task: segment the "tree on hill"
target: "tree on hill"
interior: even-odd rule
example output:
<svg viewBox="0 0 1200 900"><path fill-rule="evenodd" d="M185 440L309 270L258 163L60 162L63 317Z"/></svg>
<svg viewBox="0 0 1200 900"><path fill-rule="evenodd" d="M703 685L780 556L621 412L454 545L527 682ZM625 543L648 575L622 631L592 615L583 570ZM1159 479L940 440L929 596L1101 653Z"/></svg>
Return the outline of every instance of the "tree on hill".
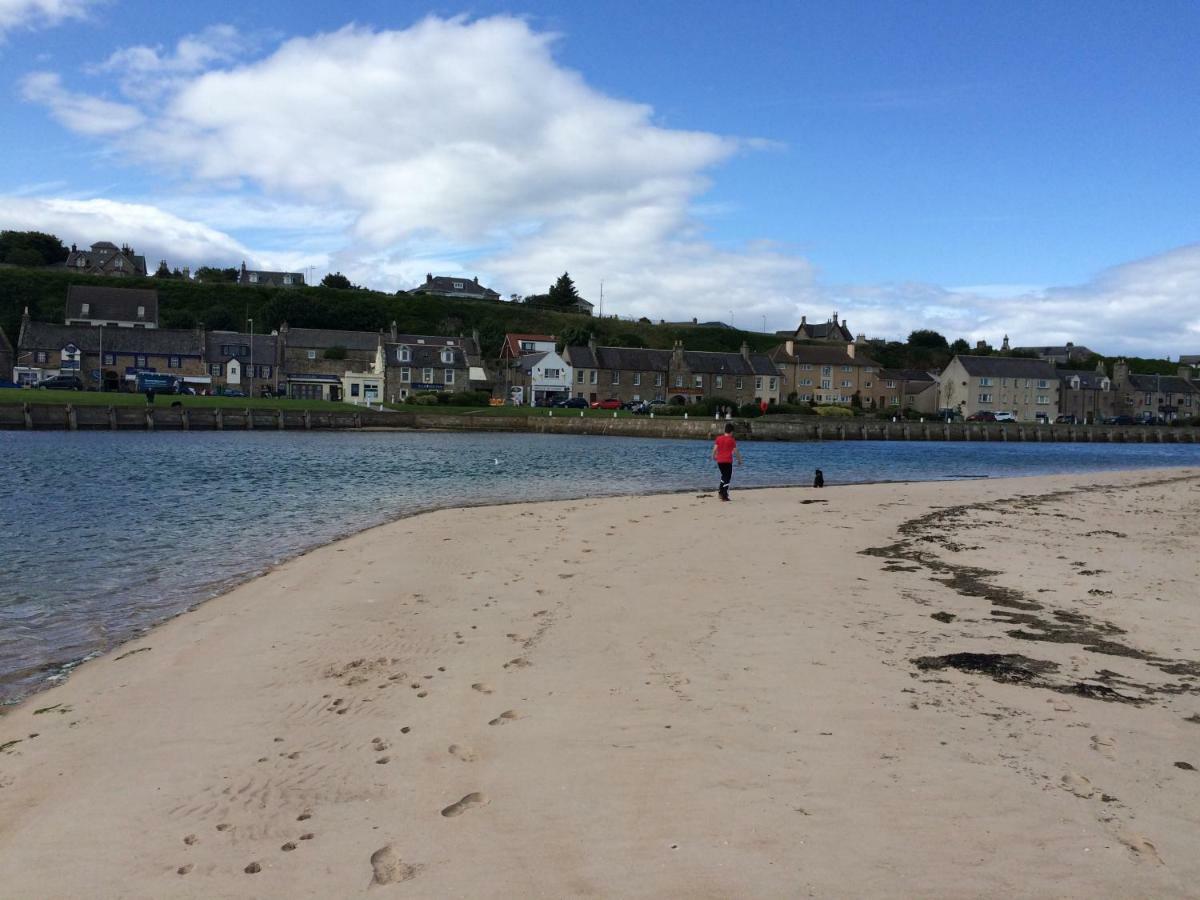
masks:
<svg viewBox="0 0 1200 900"><path fill-rule="evenodd" d="M169 269L165 260L162 260L153 277L159 279L183 279L183 274L179 268L174 269L173 271Z"/></svg>
<svg viewBox="0 0 1200 900"><path fill-rule="evenodd" d="M581 298L573 282L568 273L564 272L550 288L547 295L549 301L552 305L563 308L574 307Z"/></svg>
<svg viewBox="0 0 1200 900"><path fill-rule="evenodd" d="M67 260L68 251L56 235L33 231L24 232L5 230L0 233L0 261L12 265L34 267L49 265Z"/></svg>
<svg viewBox="0 0 1200 900"><path fill-rule="evenodd" d="M959 337L961 338L956 339L950 347L951 352L957 355L966 354L970 352L970 345L966 339Z"/></svg>
<svg viewBox="0 0 1200 900"><path fill-rule="evenodd" d="M353 289L354 287L349 278L339 272L333 273L328 273L321 281L319 286L340 289Z"/></svg>
<svg viewBox="0 0 1200 900"><path fill-rule="evenodd" d="M195 280L202 283L233 283L237 281L239 273L238 268L219 268L207 266L202 266L196 269L195 276Z"/></svg>
<svg viewBox="0 0 1200 900"><path fill-rule="evenodd" d="M945 337L936 331L925 329L913 330L908 337L907 342L910 347L921 347L933 350L946 350L949 346Z"/></svg>
<svg viewBox="0 0 1200 900"><path fill-rule="evenodd" d="M559 339L564 347L586 345L592 336L590 331L587 327L573 325L562 329L559 334Z"/></svg>

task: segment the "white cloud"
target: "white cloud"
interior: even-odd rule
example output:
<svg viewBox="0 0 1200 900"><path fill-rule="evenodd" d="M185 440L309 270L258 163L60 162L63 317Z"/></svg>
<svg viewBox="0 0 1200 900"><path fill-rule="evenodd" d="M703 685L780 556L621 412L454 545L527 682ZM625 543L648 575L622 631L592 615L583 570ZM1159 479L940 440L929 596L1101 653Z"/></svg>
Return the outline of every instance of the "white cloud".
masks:
<svg viewBox="0 0 1200 900"><path fill-rule="evenodd" d="M0 41L7 32L20 28L33 29L56 25L68 19L81 19L85 17L90 7L96 5L96 0L0 0Z"/></svg>
<svg viewBox="0 0 1200 900"><path fill-rule="evenodd" d="M147 259L148 266L153 269L160 259L166 259L171 267L210 265L225 266L239 265L244 258L252 268L300 270L306 265L324 266L328 260L325 255L250 249L229 235L202 223L182 218L152 205L100 199L78 200L10 196L0 196L0 206L4 211L4 227L19 230L40 230L56 234L64 243L85 246L101 240L130 245Z"/></svg>
<svg viewBox="0 0 1200 900"><path fill-rule="evenodd" d="M1032 344L1072 340L1104 351L1153 352L1200 349L1195 298L1200 291L1200 244L1113 268L1083 286L1043 288L1018 283L954 289L927 284L822 285L809 261L786 247L760 242L717 246L704 231L705 191L718 166L740 151L762 152L763 141L661 127L648 106L604 95L554 58L555 39L508 15L476 20L428 18L405 30L379 31L357 27L287 41L263 57L230 26L215 26L170 48L138 46L114 54L93 73L113 78L127 103L71 93L54 73L34 73L24 83L25 98L44 104L61 123L153 168L161 200L152 213L212 232L183 251L164 246L167 257L228 259L232 245L260 265L329 265L361 283L389 290L419 282L427 271L476 275L504 294L542 292L562 271L570 271L585 296L596 302L603 279L607 311L656 319L732 319L742 327L792 328L802 314L820 321L835 310L868 335L903 338L913 328L933 327L948 336ZM78 239L141 239L95 228Z"/></svg>
<svg viewBox="0 0 1200 900"><path fill-rule="evenodd" d="M58 74L49 72L35 72L25 77L21 84L23 99L46 106L54 117L69 129L90 136L117 135L138 127L144 122L144 115L135 107L84 94L74 93L65 89Z"/></svg>

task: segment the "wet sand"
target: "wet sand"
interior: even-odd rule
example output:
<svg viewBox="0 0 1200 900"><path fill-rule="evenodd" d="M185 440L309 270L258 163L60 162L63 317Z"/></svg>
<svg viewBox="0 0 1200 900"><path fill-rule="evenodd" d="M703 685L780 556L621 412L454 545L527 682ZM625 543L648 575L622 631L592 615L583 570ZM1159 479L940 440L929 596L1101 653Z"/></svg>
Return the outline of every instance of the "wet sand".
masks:
<svg viewBox="0 0 1200 900"><path fill-rule="evenodd" d="M988 481L735 491L733 504L691 494L440 511L384 526L303 556L82 667L65 683L0 716L0 892L6 897L345 897L350 896L557 897L994 896L1125 897L1200 896L1200 536L1200 469Z"/></svg>

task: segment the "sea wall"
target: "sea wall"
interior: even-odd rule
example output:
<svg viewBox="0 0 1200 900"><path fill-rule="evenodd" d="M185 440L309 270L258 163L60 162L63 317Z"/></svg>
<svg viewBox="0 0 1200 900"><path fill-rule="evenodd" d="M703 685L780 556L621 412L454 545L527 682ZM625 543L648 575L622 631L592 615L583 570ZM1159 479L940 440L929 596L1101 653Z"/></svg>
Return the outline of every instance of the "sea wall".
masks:
<svg viewBox="0 0 1200 900"><path fill-rule="evenodd" d="M31 430L161 430L179 431L250 430L421 430L602 435L661 438L709 439L723 429L726 422L705 418L655 417L583 417L568 411L552 416L493 416L412 411L381 411L349 408L345 411L313 411L284 408L133 406L109 406L28 403L0 405L0 429ZM896 422L875 419L818 417L736 419L735 432L740 439L772 441L886 440L891 441L1074 442L1129 443L1200 443L1200 429L1164 426L1046 425L1028 423Z"/></svg>

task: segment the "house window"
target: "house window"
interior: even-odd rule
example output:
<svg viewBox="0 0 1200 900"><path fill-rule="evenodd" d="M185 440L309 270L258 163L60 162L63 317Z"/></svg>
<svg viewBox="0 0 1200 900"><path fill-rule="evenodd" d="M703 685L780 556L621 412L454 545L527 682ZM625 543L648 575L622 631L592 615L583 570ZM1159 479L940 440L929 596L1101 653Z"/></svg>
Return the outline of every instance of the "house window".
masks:
<svg viewBox="0 0 1200 900"><path fill-rule="evenodd" d="M598 382L598 370L589 370L589 383L595 386Z"/></svg>
<svg viewBox="0 0 1200 900"><path fill-rule="evenodd" d="M735 379L735 390L741 391L743 387L743 380L740 376Z"/></svg>
<svg viewBox="0 0 1200 900"><path fill-rule="evenodd" d="M894 407L899 407L899 398L894 396L890 400L890 405Z"/></svg>
<svg viewBox="0 0 1200 900"><path fill-rule="evenodd" d="M89 303L82 303L81 308L81 314L85 316L89 315L90 305Z"/></svg>
<svg viewBox="0 0 1200 900"><path fill-rule="evenodd" d="M802 364L799 366L799 370L804 371L812 371L813 367L812 364Z"/></svg>
<svg viewBox="0 0 1200 900"><path fill-rule="evenodd" d="M831 389L832 385L832 379L828 378L823 378L820 383L820 387L826 390Z"/></svg>
<svg viewBox="0 0 1200 900"><path fill-rule="evenodd" d="M48 362L48 351L35 351L35 363L39 363L39 364Z"/></svg>
<svg viewBox="0 0 1200 900"><path fill-rule="evenodd" d="M210 364L208 367L209 375L213 377L219 377L223 374L222 371L223 367L222 364Z"/></svg>
<svg viewBox="0 0 1200 900"><path fill-rule="evenodd" d="M268 365L266 366L259 366L259 377L264 379L268 379L272 377L272 367Z"/></svg>
<svg viewBox="0 0 1200 900"><path fill-rule="evenodd" d="M115 354L111 353L104 353L103 356L103 365L115 365Z"/></svg>
<svg viewBox="0 0 1200 900"><path fill-rule="evenodd" d="M137 318L145 318L145 306L137 306Z"/></svg>
<svg viewBox="0 0 1200 900"><path fill-rule="evenodd" d="M576 383L580 384L584 384L585 374L583 370L578 370L576 373Z"/></svg>
<svg viewBox="0 0 1200 900"><path fill-rule="evenodd" d="M445 350L441 352L441 361L446 364L452 364L454 360L454 356L453 351L449 350Z"/></svg>
<svg viewBox="0 0 1200 900"><path fill-rule="evenodd" d="M451 368L444 369L444 385L452 385L455 381L455 370Z"/></svg>
<svg viewBox="0 0 1200 900"><path fill-rule="evenodd" d="M841 367L843 372L849 372L853 371L853 367L849 365L844 365Z"/></svg>
<svg viewBox="0 0 1200 900"><path fill-rule="evenodd" d="M664 384L664 377L662 373L655 373L655 387L662 387Z"/></svg>
<svg viewBox="0 0 1200 900"><path fill-rule="evenodd" d="M1037 387L1041 389L1045 389L1048 385L1046 380L1038 380Z"/></svg>
<svg viewBox="0 0 1200 900"><path fill-rule="evenodd" d="M895 388L897 383L893 380L885 380L885 387L890 388Z"/></svg>
<svg viewBox="0 0 1200 900"><path fill-rule="evenodd" d="M828 376L832 374L832 366L823 366L821 369L821 374L824 376Z"/></svg>
<svg viewBox="0 0 1200 900"><path fill-rule="evenodd" d="M554 368L548 368L544 370L544 377L551 379L557 379L561 377L561 370Z"/></svg>
<svg viewBox="0 0 1200 900"><path fill-rule="evenodd" d="M1003 387L1007 387L1008 385L1008 378L1005 377L1000 379L1000 386Z"/></svg>
<svg viewBox="0 0 1200 900"><path fill-rule="evenodd" d="M257 283L258 279L258 275L255 271L248 274L250 283Z"/></svg>
<svg viewBox="0 0 1200 900"><path fill-rule="evenodd" d="M763 385L763 380L761 376L756 376L755 381L755 390L761 390Z"/></svg>
<svg viewBox="0 0 1200 900"><path fill-rule="evenodd" d="M798 380L798 386L812 386L814 381L810 378L806 378Z"/></svg>
<svg viewBox="0 0 1200 900"><path fill-rule="evenodd" d="M143 368L148 366L148 358L143 355L136 355L135 358L135 366Z"/></svg>
<svg viewBox="0 0 1200 900"><path fill-rule="evenodd" d="M1152 406L1152 394L1147 392L1144 396L1144 406Z"/></svg>
<svg viewBox="0 0 1200 900"><path fill-rule="evenodd" d="M619 385L620 381L620 376L618 370L611 370L611 385Z"/></svg>
<svg viewBox="0 0 1200 900"><path fill-rule="evenodd" d="M360 397L360 384L357 382L352 382L350 385L350 393L352 397Z"/></svg>
<svg viewBox="0 0 1200 900"><path fill-rule="evenodd" d="M400 347L397 351L397 362L407 362L411 360L411 353L408 347Z"/></svg>
<svg viewBox="0 0 1200 900"><path fill-rule="evenodd" d="M181 358L178 356L168 356L168 368L176 369L181 368Z"/></svg>
<svg viewBox="0 0 1200 900"><path fill-rule="evenodd" d="M124 260L118 257L115 261L114 267L118 269L122 269L123 267Z"/></svg>
<svg viewBox="0 0 1200 900"><path fill-rule="evenodd" d="M777 378L773 377L769 379L769 390L773 391L777 390Z"/></svg>
<svg viewBox="0 0 1200 900"><path fill-rule="evenodd" d="M400 381L403 383L409 383L411 380L411 369L407 367L400 368Z"/></svg>
<svg viewBox="0 0 1200 900"><path fill-rule="evenodd" d="M422 368L422 381L427 384L433 381L433 368Z"/></svg>
<svg viewBox="0 0 1200 900"><path fill-rule="evenodd" d="M675 388L683 388L683 376L679 374L675 375Z"/></svg>
<svg viewBox="0 0 1200 900"><path fill-rule="evenodd" d="M875 371L874 367L869 366L864 368L863 370L865 374L871 374Z"/></svg>
<svg viewBox="0 0 1200 900"><path fill-rule="evenodd" d="M641 386L641 372L633 373L633 386Z"/></svg>
<svg viewBox="0 0 1200 900"><path fill-rule="evenodd" d="M291 285L293 282L293 278L291 274L285 274L283 277L283 285Z"/></svg>
<svg viewBox="0 0 1200 900"><path fill-rule="evenodd" d="M317 357L316 350L307 350L307 360L315 360Z"/></svg>
<svg viewBox="0 0 1200 900"><path fill-rule="evenodd" d="M992 386L992 382L991 378L987 377L981 377L979 380L980 387L987 387Z"/></svg>
<svg viewBox="0 0 1200 900"><path fill-rule="evenodd" d="M715 388L719 389L723 388L723 375L715 375L714 378L714 384Z"/></svg>
<svg viewBox="0 0 1200 900"><path fill-rule="evenodd" d="M841 383L841 387L846 388L853 387L853 383L851 380L847 380L843 379Z"/></svg>
<svg viewBox="0 0 1200 900"><path fill-rule="evenodd" d="M978 396L978 402L982 404L990 404L992 401L992 394L988 393L980 393Z"/></svg>
<svg viewBox="0 0 1200 900"><path fill-rule="evenodd" d="M1036 401L1037 405L1049 405L1049 399L1048 395L1038 395Z"/></svg>
<svg viewBox="0 0 1200 900"><path fill-rule="evenodd" d="M697 374L694 377L694 387L698 389L703 389L703 375Z"/></svg>
<svg viewBox="0 0 1200 900"><path fill-rule="evenodd" d="M872 386L872 381L868 380L864 382L864 388L869 390Z"/></svg>
<svg viewBox="0 0 1200 900"><path fill-rule="evenodd" d="M463 282L453 282L453 288L457 290L463 289Z"/></svg>
<svg viewBox="0 0 1200 900"><path fill-rule="evenodd" d="M521 341L520 346L521 350L526 351L534 351L535 347L534 342L530 341Z"/></svg>

